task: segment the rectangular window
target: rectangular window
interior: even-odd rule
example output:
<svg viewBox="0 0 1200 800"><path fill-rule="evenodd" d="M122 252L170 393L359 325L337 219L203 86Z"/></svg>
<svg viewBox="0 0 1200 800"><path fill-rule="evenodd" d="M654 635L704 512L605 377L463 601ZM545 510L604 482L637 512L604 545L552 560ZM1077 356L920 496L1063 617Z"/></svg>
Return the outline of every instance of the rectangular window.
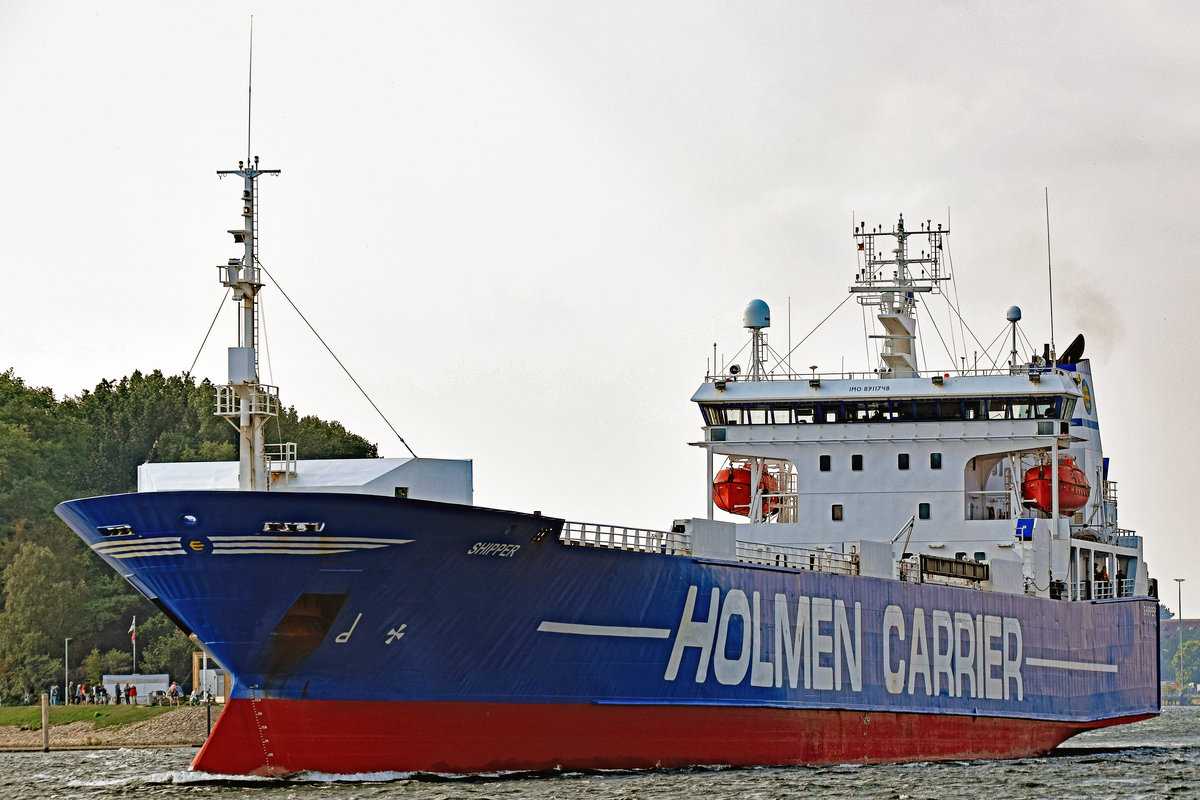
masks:
<svg viewBox="0 0 1200 800"><path fill-rule="evenodd" d="M993 420L1001 420L1009 418L1009 402L1007 398L990 398L988 401L988 419Z"/></svg>
<svg viewBox="0 0 1200 800"><path fill-rule="evenodd" d="M930 519L930 503L926 502L919 503L918 512L918 518L922 520L926 520Z"/></svg>
<svg viewBox="0 0 1200 800"><path fill-rule="evenodd" d="M701 408L707 425L712 426L725 424L723 409L720 405L703 405Z"/></svg>
<svg viewBox="0 0 1200 800"><path fill-rule="evenodd" d="M843 521L843 508L842 504L833 504L831 508L831 519L834 521Z"/></svg>
<svg viewBox="0 0 1200 800"><path fill-rule="evenodd" d="M845 418L847 422L861 422L866 421L868 416L866 403L860 402L847 402L844 404Z"/></svg>
<svg viewBox="0 0 1200 800"><path fill-rule="evenodd" d="M940 470L942 466L942 454L939 452L934 452L930 454L930 468L936 470Z"/></svg>
<svg viewBox="0 0 1200 800"><path fill-rule="evenodd" d="M819 455L819 467L820 471L827 472L831 470L831 456L826 454Z"/></svg>
<svg viewBox="0 0 1200 800"><path fill-rule="evenodd" d="M909 470L909 453L898 453L898 470Z"/></svg>
<svg viewBox="0 0 1200 800"><path fill-rule="evenodd" d="M862 454L852 454L851 459L853 471L861 471L863 467L863 458Z"/></svg>
<svg viewBox="0 0 1200 800"><path fill-rule="evenodd" d="M839 423L843 422L843 412L841 403L822 403L820 407L822 421L826 423Z"/></svg>
<svg viewBox="0 0 1200 800"><path fill-rule="evenodd" d="M938 419L939 410L939 402L935 400L914 400L913 404L915 412L915 417L917 421L934 421Z"/></svg>
<svg viewBox="0 0 1200 800"><path fill-rule="evenodd" d="M872 401L867 403L868 421L875 422L891 420L891 415L888 401Z"/></svg>
<svg viewBox="0 0 1200 800"><path fill-rule="evenodd" d="M979 399L967 399L963 401L964 412L962 417L967 420L978 420L986 418L986 401Z"/></svg>
<svg viewBox="0 0 1200 800"><path fill-rule="evenodd" d="M1026 397L1012 398L1012 419L1032 419L1034 416L1035 406L1031 398Z"/></svg>
<svg viewBox="0 0 1200 800"><path fill-rule="evenodd" d="M737 407L726 407L726 419L728 425L735 425L746 424L746 420L745 409Z"/></svg>
<svg viewBox="0 0 1200 800"><path fill-rule="evenodd" d="M963 406L960 400L955 399L953 400L942 400L939 404L939 413L940 419L944 421L955 420L961 420L964 418L963 413Z"/></svg>
<svg viewBox="0 0 1200 800"><path fill-rule="evenodd" d="M758 425L767 424L768 422L767 415L769 411L765 408L748 408L749 420L749 424Z"/></svg>
<svg viewBox="0 0 1200 800"><path fill-rule="evenodd" d="M801 405L794 409L796 422L801 424L810 423L814 423L816 419L816 408L811 405Z"/></svg>

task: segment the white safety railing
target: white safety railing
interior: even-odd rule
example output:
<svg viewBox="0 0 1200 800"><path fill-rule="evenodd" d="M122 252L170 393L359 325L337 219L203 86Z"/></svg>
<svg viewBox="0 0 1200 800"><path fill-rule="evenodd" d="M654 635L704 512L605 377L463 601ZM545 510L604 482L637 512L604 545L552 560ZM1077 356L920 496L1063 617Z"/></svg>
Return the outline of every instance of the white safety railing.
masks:
<svg viewBox="0 0 1200 800"><path fill-rule="evenodd" d="M685 534L645 529L629 528L621 526L568 522L563 527L559 542L569 545L576 545L672 555L690 555L691 551L690 537Z"/></svg>
<svg viewBox="0 0 1200 800"><path fill-rule="evenodd" d="M1134 597L1135 585L1135 580L1130 578L1093 581L1081 581L1069 583L1070 600L1090 600L1111 599L1115 597Z"/></svg>
<svg viewBox="0 0 1200 800"><path fill-rule="evenodd" d="M822 550L775 544L756 543L737 541L735 545L735 553L738 561L742 563L771 566L797 570L807 570L845 574L859 574L858 556L854 554L848 555L827 550Z"/></svg>

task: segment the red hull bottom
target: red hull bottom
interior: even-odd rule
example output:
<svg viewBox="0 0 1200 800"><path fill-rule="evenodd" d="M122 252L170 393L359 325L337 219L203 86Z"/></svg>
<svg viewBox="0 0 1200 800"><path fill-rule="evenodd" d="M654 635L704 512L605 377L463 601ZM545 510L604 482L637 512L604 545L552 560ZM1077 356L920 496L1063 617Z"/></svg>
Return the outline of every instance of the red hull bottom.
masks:
<svg viewBox="0 0 1200 800"><path fill-rule="evenodd" d="M229 701L192 766L196 770L215 774L274 775L303 771L349 774L384 772L476 773L554 769L669 768L693 765L807 765L1040 756L1079 731L1146 719L1149 714L1087 722L1064 722L985 717L815 709L798 710L735 707L514 704L475 703L258 700Z"/></svg>

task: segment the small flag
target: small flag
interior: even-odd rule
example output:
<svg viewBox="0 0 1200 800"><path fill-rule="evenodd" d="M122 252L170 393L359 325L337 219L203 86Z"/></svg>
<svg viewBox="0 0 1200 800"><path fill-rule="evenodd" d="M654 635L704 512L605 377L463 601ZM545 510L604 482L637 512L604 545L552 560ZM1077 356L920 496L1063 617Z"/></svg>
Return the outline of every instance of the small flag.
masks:
<svg viewBox="0 0 1200 800"><path fill-rule="evenodd" d="M131 634L131 643L136 643L136 616L134 616L132 621L131 626L128 632Z"/></svg>

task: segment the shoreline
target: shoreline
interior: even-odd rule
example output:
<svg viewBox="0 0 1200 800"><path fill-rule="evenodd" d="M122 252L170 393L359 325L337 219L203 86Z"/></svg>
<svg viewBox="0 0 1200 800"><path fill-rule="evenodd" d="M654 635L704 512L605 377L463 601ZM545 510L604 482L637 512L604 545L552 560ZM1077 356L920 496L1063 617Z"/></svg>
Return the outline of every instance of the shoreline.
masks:
<svg viewBox="0 0 1200 800"><path fill-rule="evenodd" d="M133 748L165 748L200 747L208 736L207 711L206 707L180 707L169 712L118 727L97 727L93 721L78 721L63 725L50 725L49 750L87 750ZM0 726L0 752L41 752L44 748L41 728L22 730L19 726ZM214 724L220 714L213 714L212 720Z"/></svg>

